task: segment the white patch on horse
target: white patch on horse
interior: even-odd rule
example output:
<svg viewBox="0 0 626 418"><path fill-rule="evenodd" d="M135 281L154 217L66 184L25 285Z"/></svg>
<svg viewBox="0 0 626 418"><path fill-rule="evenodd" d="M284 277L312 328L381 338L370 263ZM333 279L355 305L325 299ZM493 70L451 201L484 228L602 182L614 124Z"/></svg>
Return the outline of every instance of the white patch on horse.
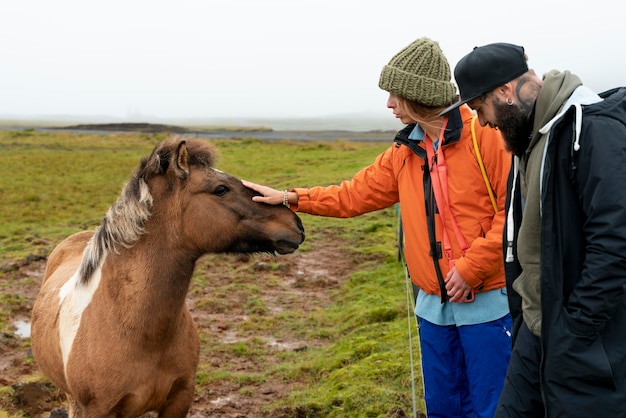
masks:
<svg viewBox="0 0 626 418"><path fill-rule="evenodd" d="M72 346L81 322L82 315L84 311L90 303L94 294L98 287L101 277L101 267L97 268L87 285L80 284L79 281L78 271L62 286L59 292L60 315L59 316L59 339L63 362L64 370L67 378L67 365Z"/></svg>

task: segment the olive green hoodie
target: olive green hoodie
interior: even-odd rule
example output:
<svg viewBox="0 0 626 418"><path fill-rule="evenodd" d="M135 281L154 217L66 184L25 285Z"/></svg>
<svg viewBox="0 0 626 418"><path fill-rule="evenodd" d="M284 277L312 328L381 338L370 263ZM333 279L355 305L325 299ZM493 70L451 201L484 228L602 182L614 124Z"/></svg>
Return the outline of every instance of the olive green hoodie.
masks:
<svg viewBox="0 0 626 418"><path fill-rule="evenodd" d="M523 270L522 274L513 282L513 288L522 298L523 320L535 336L541 336L541 297L540 280L541 226L540 201L540 181L545 151L545 146L549 135L549 131L545 134L540 134L540 129L550 121L558 114L576 88L582 84L581 79L567 71L563 72L553 70L544 75L543 83L535 104L535 112L532 137L529 145L524 155L520 158L518 166L520 179L521 191L524 201L523 215L518 235L517 246L518 259Z"/></svg>

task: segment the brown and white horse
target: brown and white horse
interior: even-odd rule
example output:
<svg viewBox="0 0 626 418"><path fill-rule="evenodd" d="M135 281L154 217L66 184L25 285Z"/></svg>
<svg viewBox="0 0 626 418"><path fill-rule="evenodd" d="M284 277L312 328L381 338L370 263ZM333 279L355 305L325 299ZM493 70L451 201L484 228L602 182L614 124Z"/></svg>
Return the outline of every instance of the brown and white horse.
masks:
<svg viewBox="0 0 626 418"><path fill-rule="evenodd" d="M206 141L173 137L156 146L149 158L144 158L117 200L108 210L101 226L94 231L74 234L59 244L49 256L41 288L33 308L31 339L34 358L41 370L68 397L70 417L136 417L153 410L162 418L185 417L193 401L195 376L199 355L199 336L185 301L196 260L205 253L250 253L265 252L285 254L294 252L305 238L301 220L287 207L261 204L252 201L253 191L243 186L239 179L213 168L214 150Z"/></svg>

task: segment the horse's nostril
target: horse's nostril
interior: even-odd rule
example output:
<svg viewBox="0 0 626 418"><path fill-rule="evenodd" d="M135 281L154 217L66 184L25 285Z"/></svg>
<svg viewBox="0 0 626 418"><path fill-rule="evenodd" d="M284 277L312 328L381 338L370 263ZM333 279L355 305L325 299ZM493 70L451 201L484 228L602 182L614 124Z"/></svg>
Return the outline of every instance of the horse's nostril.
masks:
<svg viewBox="0 0 626 418"><path fill-rule="evenodd" d="M303 226L301 218L296 216L296 220L298 229L302 234L304 240L304 226Z"/></svg>

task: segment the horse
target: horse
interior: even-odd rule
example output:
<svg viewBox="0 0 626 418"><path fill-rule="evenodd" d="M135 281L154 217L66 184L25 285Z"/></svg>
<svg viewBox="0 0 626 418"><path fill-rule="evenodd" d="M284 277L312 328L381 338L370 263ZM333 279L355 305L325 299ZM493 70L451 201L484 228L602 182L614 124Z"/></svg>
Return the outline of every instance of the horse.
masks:
<svg viewBox="0 0 626 418"><path fill-rule="evenodd" d="M162 418L186 417L193 401L196 369L198 364L200 343L197 329L185 302L196 261L206 253L293 253L305 239L301 219L290 209L282 205L273 206L252 201L254 192L233 176L214 168L215 148L204 140L174 136L156 145L150 155L142 159L116 201L106 212L101 224L95 230L78 232L64 239L49 255L41 285L32 310L31 327L31 348L36 363L44 375L67 397L69 417L136 417L155 412Z"/></svg>

